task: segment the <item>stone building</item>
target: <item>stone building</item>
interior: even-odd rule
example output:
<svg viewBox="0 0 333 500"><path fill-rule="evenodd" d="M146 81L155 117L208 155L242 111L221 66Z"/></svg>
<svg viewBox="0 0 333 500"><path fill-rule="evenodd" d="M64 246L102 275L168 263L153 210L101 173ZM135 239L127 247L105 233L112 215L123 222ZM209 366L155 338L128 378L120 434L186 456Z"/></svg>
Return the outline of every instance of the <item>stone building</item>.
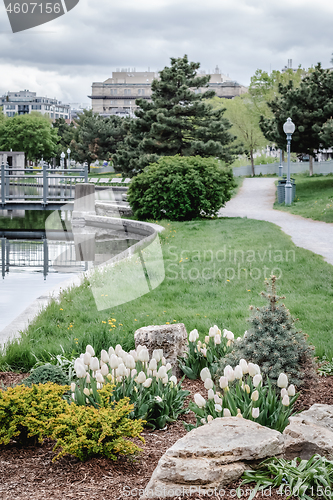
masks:
<svg viewBox="0 0 333 500"><path fill-rule="evenodd" d="M0 107L2 107L3 113L9 117L12 117L17 114L19 115L28 114L34 111L47 115L53 120L61 117L67 120L70 120L70 105L61 103L61 102L54 98L43 97L37 96L36 92L31 92L28 90L23 90L25 91L10 92L0 97Z"/></svg>

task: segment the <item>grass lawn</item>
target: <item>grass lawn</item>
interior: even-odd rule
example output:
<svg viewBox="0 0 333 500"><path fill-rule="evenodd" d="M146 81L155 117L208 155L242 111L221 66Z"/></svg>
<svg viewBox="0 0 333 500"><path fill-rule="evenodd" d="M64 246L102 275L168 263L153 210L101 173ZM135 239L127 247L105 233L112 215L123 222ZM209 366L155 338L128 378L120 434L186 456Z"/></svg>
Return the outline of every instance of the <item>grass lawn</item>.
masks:
<svg viewBox="0 0 333 500"><path fill-rule="evenodd" d="M333 175L319 176L315 176L309 177L308 175L300 174L296 175L292 174L296 182L296 201L290 206L286 206L283 204L274 203L274 208L315 220L323 221L329 223L333 223Z"/></svg>
<svg viewBox="0 0 333 500"><path fill-rule="evenodd" d="M333 355L332 338L333 267L311 252L295 247L288 236L272 223L238 218L232 219L202 220L178 223L163 221L162 224L166 229L160 236L165 268L165 278L162 284L149 293L129 302L98 312L89 283L63 293L60 303L54 301L35 320L19 341L14 341L7 346L6 354L0 355L0 367L27 370L35 363L35 357L47 360L47 352L59 354L61 344L67 353L83 352L87 344L93 345L98 354L101 349L120 343L126 351L134 346L133 334L137 328L150 325L183 322L188 332L197 327L202 339L207 334L209 327L215 324L233 331L236 337L243 335L246 328L250 305L261 306L264 302L259 293L264 289L264 279L269 277L272 271L278 276L278 292L286 296L284 302L294 316L300 319L299 325L309 336L309 340L316 346L318 355ZM139 284L133 280L132 289Z"/></svg>

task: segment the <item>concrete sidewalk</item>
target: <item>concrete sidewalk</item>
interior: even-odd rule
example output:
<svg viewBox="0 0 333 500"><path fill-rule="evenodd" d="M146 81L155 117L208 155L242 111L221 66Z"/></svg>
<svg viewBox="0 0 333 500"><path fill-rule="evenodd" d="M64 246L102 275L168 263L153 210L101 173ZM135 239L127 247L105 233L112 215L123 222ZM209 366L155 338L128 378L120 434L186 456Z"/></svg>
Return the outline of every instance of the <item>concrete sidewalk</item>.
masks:
<svg viewBox="0 0 333 500"><path fill-rule="evenodd" d="M244 217L271 222L279 226L286 234L290 235L295 245L306 249L323 256L325 261L333 265L333 224L329 224L324 222L316 221L282 211L275 210L272 208L275 201L276 186L275 185L276 178L245 178L243 184L238 193L234 198L227 202L226 206L219 211L219 217Z"/></svg>

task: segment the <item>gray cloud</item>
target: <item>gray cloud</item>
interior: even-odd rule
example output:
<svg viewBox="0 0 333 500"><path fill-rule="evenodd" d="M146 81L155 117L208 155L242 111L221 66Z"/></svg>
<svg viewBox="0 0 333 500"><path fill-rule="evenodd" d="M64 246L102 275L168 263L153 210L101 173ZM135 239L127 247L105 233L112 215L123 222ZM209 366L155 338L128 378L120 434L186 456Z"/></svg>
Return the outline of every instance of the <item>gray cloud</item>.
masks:
<svg viewBox="0 0 333 500"><path fill-rule="evenodd" d="M12 35L3 3L0 7L0 92L25 88L56 96L62 100L87 102L92 82L104 80L118 67L158 70L169 64L170 57L178 57L187 53L191 60L200 62L203 69L213 71L217 63L221 70L232 78L246 85L258 67L265 70L281 69L291 57L295 66L309 67L321 61L324 67L328 67L332 51L331 30L333 8L329 0L318 0L314 3L304 0L237 0L177 1L169 0L127 0L117 3L106 0L80 0L79 4L67 14L43 26Z"/></svg>

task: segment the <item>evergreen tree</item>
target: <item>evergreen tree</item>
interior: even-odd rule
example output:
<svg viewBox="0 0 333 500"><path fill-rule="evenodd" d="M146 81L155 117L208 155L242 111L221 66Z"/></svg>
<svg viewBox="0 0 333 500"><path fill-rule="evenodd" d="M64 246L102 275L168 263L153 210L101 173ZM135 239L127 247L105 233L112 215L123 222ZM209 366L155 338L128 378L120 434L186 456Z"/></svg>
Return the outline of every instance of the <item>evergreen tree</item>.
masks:
<svg viewBox="0 0 333 500"><path fill-rule="evenodd" d="M286 298L277 296L275 287L276 277L272 275L271 284L267 282L268 291L261 294L268 300L268 305L256 308L250 307L253 312L252 316L249 320L251 326L242 340L238 343L233 351L222 360L217 375L223 375L223 370L226 365L236 366L241 358L258 364L263 374L268 376L275 384L281 372L286 373L290 382L298 386L303 383L305 371L310 373L312 369L312 350L307 343L305 336L302 332L295 329L295 321L291 316L289 311L284 304L278 305L279 300Z"/></svg>
<svg viewBox="0 0 333 500"><path fill-rule="evenodd" d="M235 138L229 131L231 125L224 115L224 108L214 110L207 101L215 95L214 91L199 92L203 88L208 88L209 76L198 76L199 63L189 62L186 55L182 58L171 58L171 66L163 69L160 73L160 80L152 81L152 91L151 102L138 98L135 103L140 107L134 112L137 118L132 120L129 129L129 135L117 152L116 159L116 168L130 175L134 175L142 171L145 166L156 161L162 156L190 156L215 157L221 159L227 163L231 163L236 150L231 145Z"/></svg>
<svg viewBox="0 0 333 500"><path fill-rule="evenodd" d="M299 153L306 153L310 155L310 175L312 175L312 159L315 151L323 147L330 147L332 144L325 143L326 136L323 132L323 127L333 114L333 72L323 69L319 63L312 72L302 80L298 88L295 88L291 80L286 86L279 84L279 95L274 98L268 105L273 113L273 118L267 118L261 117L260 126L265 136L269 141L274 142L281 148L285 149L286 143L286 135L283 130L283 125L289 116L295 124L296 129L292 137L292 151Z"/></svg>

